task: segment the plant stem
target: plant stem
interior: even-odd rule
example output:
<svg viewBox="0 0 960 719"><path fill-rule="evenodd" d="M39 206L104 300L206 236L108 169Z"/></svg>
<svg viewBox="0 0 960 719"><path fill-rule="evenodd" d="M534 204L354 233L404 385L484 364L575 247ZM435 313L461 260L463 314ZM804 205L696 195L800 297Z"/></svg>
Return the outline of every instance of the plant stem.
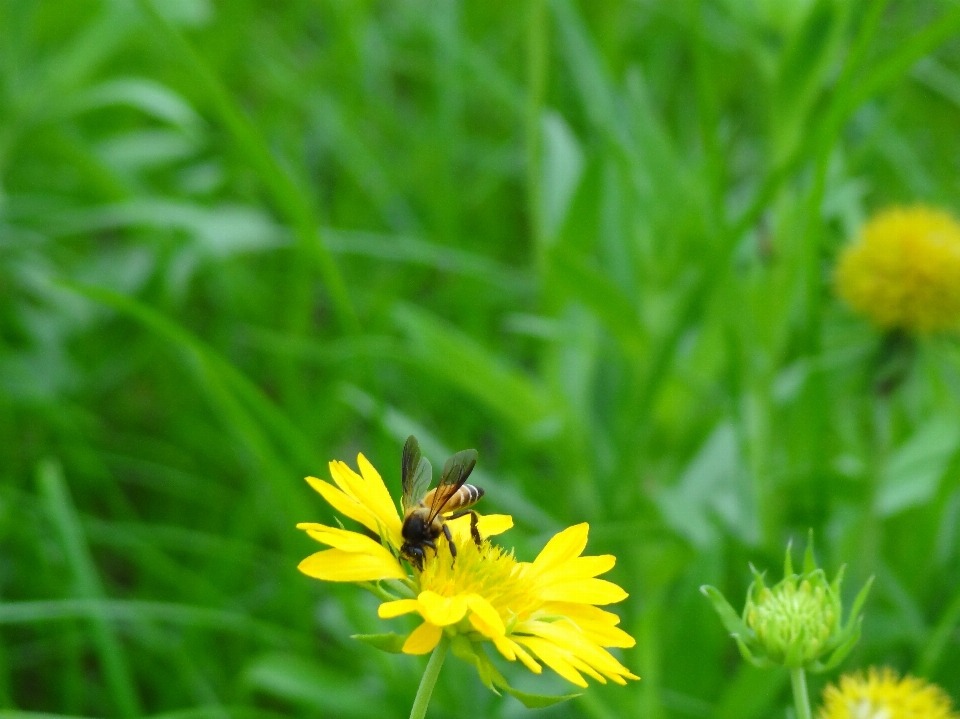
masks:
<svg viewBox="0 0 960 719"><path fill-rule="evenodd" d="M803 668L791 669L791 676L797 719L812 719L812 715L809 701L805 673Z"/></svg>
<svg viewBox="0 0 960 719"><path fill-rule="evenodd" d="M432 653L420 683L410 714L410 719L424 719L438 677L444 661L450 642L448 636L444 633Z"/></svg>

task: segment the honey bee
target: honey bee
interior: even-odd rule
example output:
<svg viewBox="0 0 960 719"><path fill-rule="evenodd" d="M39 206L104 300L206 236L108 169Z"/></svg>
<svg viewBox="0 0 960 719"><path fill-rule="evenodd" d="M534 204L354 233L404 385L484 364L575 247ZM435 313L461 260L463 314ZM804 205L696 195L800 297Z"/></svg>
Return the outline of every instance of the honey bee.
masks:
<svg viewBox="0 0 960 719"><path fill-rule="evenodd" d="M478 548L482 541L477 525L478 515L471 507L484 496L484 489L465 483L477 463L477 452L473 449L463 450L450 457L445 464L437 487L428 491L432 478L432 468L428 460L422 457L418 442L411 434L405 443L402 456L402 504L404 516L401 532L404 542L399 551L422 572L427 547L437 552L436 542L443 533L455 563L457 550L446 522L469 514L471 535Z"/></svg>

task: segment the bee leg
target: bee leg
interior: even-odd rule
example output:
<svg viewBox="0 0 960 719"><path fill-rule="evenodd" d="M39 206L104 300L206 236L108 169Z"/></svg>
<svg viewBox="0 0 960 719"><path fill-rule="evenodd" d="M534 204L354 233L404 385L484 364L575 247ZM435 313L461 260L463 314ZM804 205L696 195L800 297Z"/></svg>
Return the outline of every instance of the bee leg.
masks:
<svg viewBox="0 0 960 719"><path fill-rule="evenodd" d="M462 517L469 514L471 518L470 525L471 535L478 548L480 548L482 544L482 539L477 526L479 516L476 511L469 509L464 509L444 517L445 520L448 521Z"/></svg>
<svg viewBox="0 0 960 719"><path fill-rule="evenodd" d="M482 540L478 528L478 514L474 511L470 510L471 519L470 528L472 538L479 549L482 545Z"/></svg>
<svg viewBox="0 0 960 719"><path fill-rule="evenodd" d="M454 566L457 555L457 550L449 528L446 524L442 524L442 530L444 535L448 543L452 558L452 566Z"/></svg>

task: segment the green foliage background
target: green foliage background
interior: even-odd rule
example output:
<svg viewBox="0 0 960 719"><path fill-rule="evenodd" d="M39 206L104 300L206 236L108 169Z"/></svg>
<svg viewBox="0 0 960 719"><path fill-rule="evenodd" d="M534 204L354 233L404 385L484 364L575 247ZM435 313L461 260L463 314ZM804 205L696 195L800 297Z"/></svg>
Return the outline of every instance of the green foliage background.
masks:
<svg viewBox="0 0 960 719"><path fill-rule="evenodd" d="M862 641L844 669L884 663L930 677L960 699L960 352L954 338L924 338L907 361L835 300L829 278L837 251L869 213L891 203L927 202L960 210L960 5L953 1L763 0L282 1L4 0L0 8L0 702L9 717L34 712L103 717L404 717L409 710L424 660L380 654L348 635L385 630L362 591L308 580L294 566L317 546L293 529L296 521L332 521L331 511L300 479L363 451L397 490L401 441L414 431L435 464L456 448L478 447L486 510L514 513L518 526L503 538L529 559L558 527L589 520L592 551L620 557L611 577L631 593L618 610L638 643L623 658L644 680L625 688L599 687L540 716L747 719L785 715L787 678L746 668L697 587L708 582L742 598L751 561L777 578L785 542L815 529L821 561L831 573L846 561L849 591L875 573ZM486 692L469 667L452 661L443 670L431 716L513 718L528 711ZM521 690L563 693L563 681L506 667Z"/></svg>

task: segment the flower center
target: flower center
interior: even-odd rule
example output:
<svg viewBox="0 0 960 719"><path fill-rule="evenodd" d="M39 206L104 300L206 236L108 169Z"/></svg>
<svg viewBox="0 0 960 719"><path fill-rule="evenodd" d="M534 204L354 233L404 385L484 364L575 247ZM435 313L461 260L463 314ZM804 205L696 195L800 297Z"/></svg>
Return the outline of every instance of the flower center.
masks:
<svg viewBox="0 0 960 719"><path fill-rule="evenodd" d="M524 565L517 561L512 551L508 552L486 540L479 547L468 537L455 536L457 555L455 561L447 543L442 540L438 543L438 554L429 553L419 577L420 591L429 590L446 597L450 597L462 594L478 594L488 601L508 625L513 620L524 621L543 603L537 597L536 586L524 575Z"/></svg>
<svg viewBox="0 0 960 719"><path fill-rule="evenodd" d="M869 699L861 699L856 702L849 702L848 707L851 719L890 719L891 715L889 710L884 707L874 705Z"/></svg>

